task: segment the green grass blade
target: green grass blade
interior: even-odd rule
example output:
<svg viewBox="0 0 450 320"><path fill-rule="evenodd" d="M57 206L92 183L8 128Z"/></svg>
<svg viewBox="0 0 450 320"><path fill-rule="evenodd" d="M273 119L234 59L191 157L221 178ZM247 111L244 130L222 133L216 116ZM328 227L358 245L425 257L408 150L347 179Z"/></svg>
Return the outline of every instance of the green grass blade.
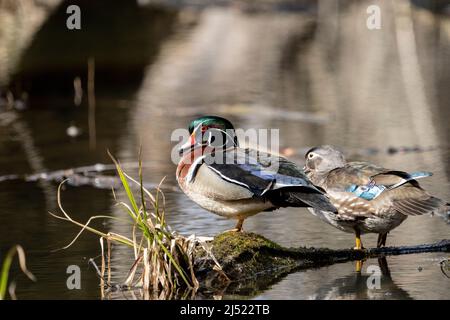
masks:
<svg viewBox="0 0 450 320"><path fill-rule="evenodd" d="M9 274L9 272L13 258L15 251L10 251L13 249L10 249L4 259L3 266L2 264L2 269L0 279L0 300L6 299L5 298Z"/></svg>
<svg viewBox="0 0 450 320"><path fill-rule="evenodd" d="M139 212L139 207L138 209L137 203L129 185L128 181L122 169L116 159L115 159L108 150L108 153L112 160L116 166L117 171L122 184L126 192L127 196L136 215L135 219L137 219L137 216Z"/></svg>
<svg viewBox="0 0 450 320"><path fill-rule="evenodd" d="M26 264L26 260L24 251L22 247L18 245L16 245L9 250L4 259L0 276L0 300L6 299L6 293L9 275L10 268L15 254L17 253L19 258L19 264L22 271L30 280L35 281L37 280L32 273L27 269Z"/></svg>

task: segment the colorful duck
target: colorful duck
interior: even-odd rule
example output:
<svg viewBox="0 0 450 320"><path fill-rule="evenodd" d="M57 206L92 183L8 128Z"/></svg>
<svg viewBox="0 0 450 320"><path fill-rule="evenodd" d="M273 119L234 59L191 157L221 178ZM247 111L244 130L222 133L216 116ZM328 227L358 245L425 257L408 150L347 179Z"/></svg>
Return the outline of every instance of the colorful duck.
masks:
<svg viewBox="0 0 450 320"><path fill-rule="evenodd" d="M176 171L176 176L180 187L187 196L206 210L224 217L238 220L234 231L241 231L244 220L249 217L263 211L269 211L283 207L311 207L322 211L337 212L322 191L312 184L299 166L280 156L256 150L240 148L234 127L227 119L215 116L205 116L192 121L189 126L190 139L179 149L182 156Z"/></svg>

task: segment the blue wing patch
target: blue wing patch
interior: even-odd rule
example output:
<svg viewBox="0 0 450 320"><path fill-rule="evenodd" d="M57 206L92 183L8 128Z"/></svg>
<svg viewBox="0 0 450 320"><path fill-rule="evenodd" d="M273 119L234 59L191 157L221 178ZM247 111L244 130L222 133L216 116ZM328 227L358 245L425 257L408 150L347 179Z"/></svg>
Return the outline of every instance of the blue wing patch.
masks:
<svg viewBox="0 0 450 320"><path fill-rule="evenodd" d="M369 201L374 199L380 195L386 188L385 186L379 185L374 185L369 184L369 185L358 186L356 185L352 185L345 191L353 193L359 197Z"/></svg>

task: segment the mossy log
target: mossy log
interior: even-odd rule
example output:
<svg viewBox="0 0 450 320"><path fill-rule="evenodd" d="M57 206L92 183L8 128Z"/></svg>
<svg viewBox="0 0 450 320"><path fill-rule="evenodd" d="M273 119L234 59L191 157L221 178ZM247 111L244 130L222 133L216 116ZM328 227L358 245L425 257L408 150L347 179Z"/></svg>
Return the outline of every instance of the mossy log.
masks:
<svg viewBox="0 0 450 320"><path fill-rule="evenodd" d="M272 282L277 278L291 272L304 269L315 268L338 263L395 255L431 252L450 252L450 240L443 240L436 243L412 246L374 248L362 250L346 249L310 248L305 247L295 248L289 248L283 247L259 235L252 233L227 232L217 236L210 242L211 251L221 267L223 272L218 272L216 267L212 272L214 264L202 251L198 254L195 265L198 277L203 287L211 288L223 287L224 283L234 283L240 285L245 282L254 281L258 278L262 278L266 282Z"/></svg>

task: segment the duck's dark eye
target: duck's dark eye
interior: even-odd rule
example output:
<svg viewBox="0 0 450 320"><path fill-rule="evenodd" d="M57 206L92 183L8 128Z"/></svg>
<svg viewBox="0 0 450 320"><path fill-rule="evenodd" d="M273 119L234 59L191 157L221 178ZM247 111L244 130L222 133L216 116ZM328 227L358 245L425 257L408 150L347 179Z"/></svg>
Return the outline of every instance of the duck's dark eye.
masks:
<svg viewBox="0 0 450 320"><path fill-rule="evenodd" d="M309 159L312 159L314 156L313 152L312 154L311 152L308 156Z"/></svg>
<svg viewBox="0 0 450 320"><path fill-rule="evenodd" d="M210 129L206 134L206 135L208 138L208 145L215 148L222 147L226 144L226 140L224 136L222 131L218 130Z"/></svg>

